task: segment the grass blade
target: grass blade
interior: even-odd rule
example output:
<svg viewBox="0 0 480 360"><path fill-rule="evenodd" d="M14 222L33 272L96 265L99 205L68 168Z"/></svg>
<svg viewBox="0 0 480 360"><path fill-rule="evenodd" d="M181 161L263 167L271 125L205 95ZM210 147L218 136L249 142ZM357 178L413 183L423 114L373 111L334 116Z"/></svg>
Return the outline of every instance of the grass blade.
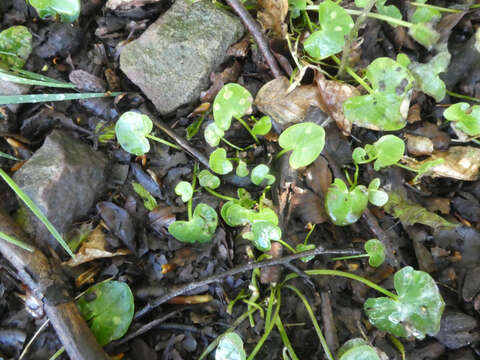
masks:
<svg viewBox="0 0 480 360"><path fill-rule="evenodd" d="M76 258L73 253L65 241L52 224L34 202L30 198L13 180L4 170L0 168L0 175L10 187L25 204L45 226L58 242L72 258Z"/></svg>
<svg viewBox="0 0 480 360"><path fill-rule="evenodd" d="M21 160L13 156L8 154L1 151L0 152L0 157L1 157L11 160L17 161L21 161Z"/></svg>
<svg viewBox="0 0 480 360"><path fill-rule="evenodd" d="M55 94L34 94L22 95L4 96L0 96L0 105L7 105L29 103L54 102L59 101L80 100L83 99L105 97L116 96L122 94L122 92L108 92L104 93L77 93Z"/></svg>
<svg viewBox="0 0 480 360"><path fill-rule="evenodd" d="M2 239L8 242L21 248L30 252L33 252L34 250L31 246L10 236L0 231L0 239Z"/></svg>
<svg viewBox="0 0 480 360"><path fill-rule="evenodd" d="M62 82L42 76L35 77L21 76L14 72L6 71L4 70L0 70L0 80L20 84L31 85L35 85L47 87L64 88L74 88L77 87L73 84ZM32 72L28 74L33 74Z"/></svg>

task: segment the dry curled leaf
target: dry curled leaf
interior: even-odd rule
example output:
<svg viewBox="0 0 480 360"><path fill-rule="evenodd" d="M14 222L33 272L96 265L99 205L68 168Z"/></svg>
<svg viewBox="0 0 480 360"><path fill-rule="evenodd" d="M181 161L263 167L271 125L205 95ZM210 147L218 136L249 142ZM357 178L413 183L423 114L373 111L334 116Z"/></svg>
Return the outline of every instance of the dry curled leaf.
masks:
<svg viewBox="0 0 480 360"><path fill-rule="evenodd" d="M259 0L258 4L259 4L262 10L258 12L257 17L259 22L264 30L272 30L274 34L279 37L284 38L286 34L287 28L287 24L285 23L285 19L288 12L288 0Z"/></svg>
<svg viewBox="0 0 480 360"><path fill-rule="evenodd" d="M211 73L210 78L212 85L205 91L201 92L200 98L203 103L207 102L212 103L218 93L223 86L227 83L232 82L236 82L240 74L241 66L239 62L235 61L231 66L226 68L220 73Z"/></svg>
<svg viewBox="0 0 480 360"><path fill-rule="evenodd" d="M429 155L433 153L434 147L432 140L426 137L417 136L413 135L406 134L405 136L407 141L407 149L409 153L415 156Z"/></svg>
<svg viewBox="0 0 480 360"><path fill-rule="evenodd" d="M316 71L315 80L320 90L321 101L329 114L335 121L339 128L345 136L349 136L352 128L352 123L345 118L343 111L343 104L349 97L360 95L360 92L354 87L343 82L332 80L326 80L324 75Z"/></svg>
<svg viewBox="0 0 480 360"><path fill-rule="evenodd" d="M268 115L281 125L288 125L292 123L298 123L304 121L307 111L310 106L315 106L323 110L325 110L320 103L319 98L319 88L315 85L303 85L296 87L293 91L289 92L288 91L290 85L289 80L285 77L279 77L265 84L259 91L255 100L256 105L260 111Z"/></svg>
<svg viewBox="0 0 480 360"><path fill-rule="evenodd" d="M161 1L159 0L108 0L106 4L106 8L108 9L115 10L119 8L122 9L128 9L134 7L139 7L148 4L149 4Z"/></svg>

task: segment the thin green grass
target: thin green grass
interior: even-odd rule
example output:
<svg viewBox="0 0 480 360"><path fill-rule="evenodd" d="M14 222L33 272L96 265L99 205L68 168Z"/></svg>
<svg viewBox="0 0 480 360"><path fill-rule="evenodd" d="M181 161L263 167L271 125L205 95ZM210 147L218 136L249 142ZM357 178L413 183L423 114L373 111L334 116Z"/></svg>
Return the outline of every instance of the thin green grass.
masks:
<svg viewBox="0 0 480 360"><path fill-rule="evenodd" d="M8 71L9 70L0 69L0 80L20 84L31 85L35 85L47 87L64 88L73 88L77 87L74 84L63 82L44 76L22 70Z"/></svg>
<svg viewBox="0 0 480 360"><path fill-rule="evenodd" d="M36 94L20 95L4 96L0 96L0 105L7 105L29 103L54 102L57 101L62 101L77 100L93 98L106 97L116 96L124 93L121 92L115 92L111 93L107 92L108 93L76 93L54 94Z"/></svg>
<svg viewBox="0 0 480 360"><path fill-rule="evenodd" d="M6 234L0 231L0 238L27 251L32 252L34 251L33 247Z"/></svg>

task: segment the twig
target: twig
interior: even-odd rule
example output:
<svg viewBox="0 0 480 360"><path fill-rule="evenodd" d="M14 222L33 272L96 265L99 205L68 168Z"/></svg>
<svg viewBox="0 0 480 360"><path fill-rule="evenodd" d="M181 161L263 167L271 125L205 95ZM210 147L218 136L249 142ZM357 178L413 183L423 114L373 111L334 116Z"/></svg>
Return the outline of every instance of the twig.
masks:
<svg viewBox="0 0 480 360"><path fill-rule="evenodd" d="M16 269L22 281L31 291L34 296L43 302L45 311L59 338L71 359L80 360L108 360L109 358L97 341L79 311L76 305L65 289L66 285L61 272L54 259L48 258L39 250L32 246L35 252L29 252L8 242L0 239L0 252ZM18 226L9 215L0 208L0 231L25 243L30 243L28 237Z"/></svg>
<svg viewBox="0 0 480 360"><path fill-rule="evenodd" d="M202 280L184 285L180 287L173 287L167 294L154 299L146 305L140 310L135 313L134 320L142 317L157 307L163 304L171 299L201 287L206 286L212 283L218 282L227 277L255 269L287 264L294 260L304 257L322 255L346 255L359 254L359 251L345 250L335 250L337 249L326 250L322 247L317 247L315 249L290 255L278 259L274 259L257 262L252 262L238 266L228 271L223 272L219 274L213 275Z"/></svg>
<svg viewBox="0 0 480 360"><path fill-rule="evenodd" d="M370 2L366 5L361 14L357 19L353 27L349 33L346 41L344 47L340 67L337 76L340 80L345 75L345 70L348 65L352 44L360 27L366 19L368 14L376 3L376 0L370 0Z"/></svg>
<svg viewBox="0 0 480 360"><path fill-rule="evenodd" d="M24 348L24 349L17 360L22 360L27 353L30 348L36 339L43 330L49 325L50 321L48 320L46 320L39 328L35 333L27 344Z"/></svg>
<svg viewBox="0 0 480 360"><path fill-rule="evenodd" d="M270 50L267 40L260 28L258 24L252 17L239 0L226 0L226 2L238 15L245 26L252 35L257 43L260 50L275 78L282 77L282 72L274 56Z"/></svg>

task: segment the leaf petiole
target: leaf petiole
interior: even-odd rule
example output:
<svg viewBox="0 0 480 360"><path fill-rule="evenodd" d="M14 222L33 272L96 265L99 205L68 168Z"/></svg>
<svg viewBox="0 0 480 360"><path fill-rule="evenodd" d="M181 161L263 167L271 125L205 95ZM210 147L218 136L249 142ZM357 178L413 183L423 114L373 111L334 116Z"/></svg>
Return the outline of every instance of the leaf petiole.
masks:
<svg viewBox="0 0 480 360"><path fill-rule="evenodd" d="M150 134L148 134L144 136L155 141L161 143L170 147L178 150L182 150L179 146L168 141L162 139Z"/></svg>
<svg viewBox="0 0 480 360"><path fill-rule="evenodd" d="M223 200L230 201L236 200L235 198L224 195L217 192L208 187L204 187L204 189L212 195Z"/></svg>
<svg viewBox="0 0 480 360"><path fill-rule="evenodd" d="M331 260L335 260L336 261L352 259L368 257L371 255L365 254L360 254L358 255L353 255L341 257L332 258Z"/></svg>

